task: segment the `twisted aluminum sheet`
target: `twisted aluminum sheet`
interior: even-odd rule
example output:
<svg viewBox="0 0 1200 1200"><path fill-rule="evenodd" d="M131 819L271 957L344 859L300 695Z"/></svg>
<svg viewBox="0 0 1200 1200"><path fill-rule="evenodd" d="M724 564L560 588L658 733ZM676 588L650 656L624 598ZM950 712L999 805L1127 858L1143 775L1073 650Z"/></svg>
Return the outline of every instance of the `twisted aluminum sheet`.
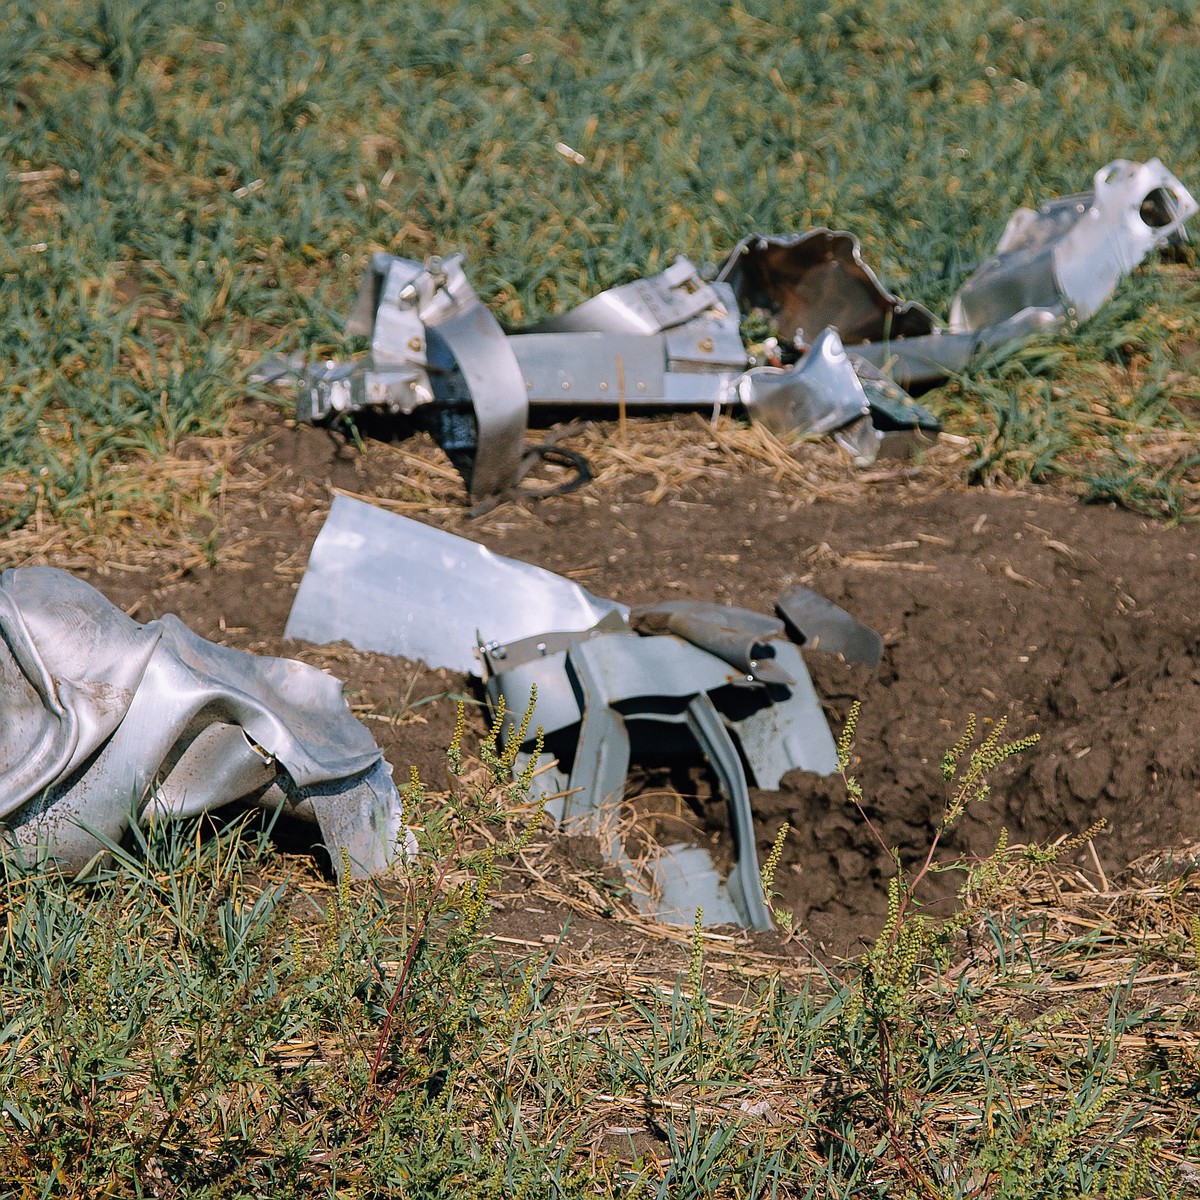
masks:
<svg viewBox="0 0 1200 1200"><path fill-rule="evenodd" d="M52 567L7 570L0 577L0 827L12 841L74 873L84 868L110 841L119 841L133 819L194 815L242 798L317 822L337 867L344 847L356 876L381 871L415 849L388 766L370 734L349 712L337 680L297 661L256 656L205 641L171 615L143 625L126 616L90 585Z"/></svg>

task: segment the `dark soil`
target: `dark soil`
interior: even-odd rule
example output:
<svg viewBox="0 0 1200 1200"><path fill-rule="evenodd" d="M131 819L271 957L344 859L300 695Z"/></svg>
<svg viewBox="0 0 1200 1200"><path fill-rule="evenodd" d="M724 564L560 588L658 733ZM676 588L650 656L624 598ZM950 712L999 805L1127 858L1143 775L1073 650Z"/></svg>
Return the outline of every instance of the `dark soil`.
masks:
<svg viewBox="0 0 1200 1200"><path fill-rule="evenodd" d="M853 503L810 503L757 476L695 483L654 507L639 500L649 482L590 488L539 502L507 503L474 520L457 510L440 522L498 551L572 576L594 592L634 603L672 596L724 602L769 612L783 587L803 581L883 633L886 650L877 676L814 653L808 663L836 730L855 697L863 702L855 766L875 833L848 802L840 780L790 776L782 792L755 795L760 854L765 854L782 820L793 826L776 885L819 947L844 955L878 930L891 866L875 835L907 863L923 858L946 797L939 762L972 711L984 721L1006 717L1010 737L1040 733L1041 743L996 772L992 800L967 816L945 847L947 858L988 854L1005 825L1013 842L1052 841L1107 821L1094 851L1110 877L1136 856L1197 835L1199 765L1195 705L1200 677L1200 538L1191 527L1167 528L1113 507L1089 506L1043 493L921 488L897 475L889 485L864 484ZM468 678L351 650L283 643L280 631L333 488L393 495L397 480L373 456L320 429L296 428L264 409L237 471L261 482L253 493L232 493L219 536L216 565L169 581L125 569L93 578L112 599L142 620L173 611L205 636L252 651L289 654L324 667L345 680L352 704L374 707L368 723L402 779L415 764L432 787L441 785L457 694L477 695ZM680 802L697 822L719 828L721 809L698 771L699 793ZM686 780L649 775L646 784L687 791ZM935 876L931 898L954 892L953 876ZM1079 861L1093 875L1097 865L1089 851ZM529 926L546 936L546 916Z"/></svg>

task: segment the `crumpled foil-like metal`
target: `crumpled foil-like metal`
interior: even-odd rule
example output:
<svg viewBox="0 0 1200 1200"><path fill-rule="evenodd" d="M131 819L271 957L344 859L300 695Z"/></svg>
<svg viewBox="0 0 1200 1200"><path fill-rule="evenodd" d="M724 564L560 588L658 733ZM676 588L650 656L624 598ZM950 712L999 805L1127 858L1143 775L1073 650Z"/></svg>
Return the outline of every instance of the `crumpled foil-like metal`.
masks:
<svg viewBox="0 0 1200 1200"><path fill-rule="evenodd" d="M125 615L91 585L53 567L12 568L0 575L0 827L11 840L73 872L83 869L111 841L119 841L135 817L193 815L243 798L317 822L337 867L344 847L356 876L380 871L416 850L387 764L369 732L349 713L338 680L297 661L257 656L209 643L171 615L142 625Z"/></svg>

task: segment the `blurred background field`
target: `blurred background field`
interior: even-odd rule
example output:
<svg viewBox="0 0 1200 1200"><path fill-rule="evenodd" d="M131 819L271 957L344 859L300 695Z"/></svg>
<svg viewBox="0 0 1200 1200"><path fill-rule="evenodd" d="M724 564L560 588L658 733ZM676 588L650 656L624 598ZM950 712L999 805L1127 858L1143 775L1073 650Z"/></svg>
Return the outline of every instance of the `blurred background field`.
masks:
<svg viewBox="0 0 1200 1200"><path fill-rule="evenodd" d="M505 320L522 321L575 303L600 289L664 267L677 252L710 263L747 231L788 232L825 224L855 231L886 285L944 315L949 297L993 245L1014 206L1083 189L1107 160L1159 156L1193 190L1200 184L1200 133L1192 116L1200 61L1200 21L1190 0L1139 8L1114 3L800 3L438 4L204 0L6 3L0 17L0 529L62 520L85 536L117 515L209 505L215 477L181 479L168 458L186 436L219 432L247 390L248 367L267 351L343 351L340 324L369 251L465 253L474 284ZM1193 375L1200 353L1193 251L1146 267L1084 331L976 370L927 398L952 431L972 439L964 469L974 480L1061 481L1075 491L1177 518L1198 505L1191 443L1200 391Z"/></svg>

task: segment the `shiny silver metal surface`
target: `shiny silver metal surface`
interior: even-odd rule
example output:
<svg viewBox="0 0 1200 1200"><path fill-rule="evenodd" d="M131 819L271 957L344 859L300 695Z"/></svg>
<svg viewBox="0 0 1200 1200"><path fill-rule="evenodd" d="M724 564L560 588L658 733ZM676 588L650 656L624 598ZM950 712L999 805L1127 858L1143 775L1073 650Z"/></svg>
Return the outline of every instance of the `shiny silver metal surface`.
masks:
<svg viewBox="0 0 1200 1200"><path fill-rule="evenodd" d="M405 415L432 404L442 418L433 431L462 472L472 498L479 499L512 488L520 478L528 405L525 383L507 336L473 290L462 267L462 257L432 258L424 264L379 253L372 258L346 326L348 332L372 338L371 356L344 367L332 363L307 373L298 400L297 419L311 421L372 408Z"/></svg>
<svg viewBox="0 0 1200 1200"><path fill-rule="evenodd" d="M1118 159L1095 172L1093 191L1048 202L1036 210L1021 208L1012 215L992 257L964 285L951 305L950 324L951 331L980 331L1031 312L1044 314L1047 321L1086 321L1108 301L1121 278L1140 264L1152 251L1184 235L1185 224L1198 210L1197 202L1177 178L1156 158L1142 164Z"/></svg>
<svg viewBox="0 0 1200 1200"><path fill-rule="evenodd" d="M778 433L824 434L857 421L871 411L833 330L817 331L807 358L782 372L757 366L741 339L739 301L731 282L705 282L694 265L682 258L665 272L608 290L567 313L506 336L480 303L463 274L461 257L418 262L376 254L364 278L346 330L372 338L371 356L350 364L325 363L305 372L296 408L299 420L316 421L371 410L409 415L425 410L431 417L434 434L463 473L475 500L516 486L526 468L523 439L528 407L717 409L741 403ZM836 234L872 295L887 296L862 263L853 237ZM852 437L857 462L873 461L876 439ZM921 309L890 299L897 311L920 318ZM815 235L787 240L790 248L815 244ZM772 257L775 241L761 239Z"/></svg>
<svg viewBox="0 0 1200 1200"><path fill-rule="evenodd" d="M758 367L747 372L738 380L737 393L750 417L778 434L796 431L811 434L830 433L868 415L870 410L866 394L836 330L827 328L817 335L811 347L799 362L786 368Z"/></svg>
<svg viewBox="0 0 1200 1200"><path fill-rule="evenodd" d="M757 878L748 784L774 789L792 768L827 774L837 767L833 738L799 650L786 637L780 618L715 604L675 601L635 609L591 595L569 580L524 563L494 555L482 546L345 497L337 497L315 545L288 622L286 636L322 642L345 640L360 648L481 674L493 704L505 700L507 738L537 693L532 723L547 739L534 782L535 793L553 798L547 809L562 823L582 822L605 839L606 853L628 873L644 910L664 919L690 921L698 904L710 923L734 921L760 929L770 926ZM630 862L612 828L639 732L661 730L655 741L683 742L710 762L728 802L737 866L725 881L700 848L675 847L652 863L650 879ZM852 658L869 632L836 607L809 604L801 635ZM536 747L532 733L513 769L518 776ZM797 617L799 599L783 615ZM695 875L679 875L680 863Z"/></svg>
<svg viewBox="0 0 1200 1200"><path fill-rule="evenodd" d="M242 798L317 821L337 867L345 847L354 874L372 874L402 860L414 847L388 767L369 732L349 713L338 680L296 661L255 656L207 642L171 615L144 625L131 620L88 584L52 567L8 570L0 578L0 825L13 840L71 871L79 871L134 820L150 815L192 815Z"/></svg>
<svg viewBox="0 0 1200 1200"><path fill-rule="evenodd" d="M497 555L478 544L344 496L336 496L314 547L286 626L285 636L321 644L344 639L360 649L395 655L461 671L479 670L474 653L479 632L490 641L511 642L550 630L585 630L621 605L595 597L567 579L531 565Z"/></svg>
<svg viewBox="0 0 1200 1200"><path fill-rule="evenodd" d="M1014 213L993 257L966 282L952 303L949 326L943 330L927 308L892 294L865 262L854 234L825 228L782 236L751 235L737 244L711 283L684 257L660 274L611 288L571 310L506 336L476 298L457 258L420 263L385 255L374 256L346 329L372 338L372 356L348 368L330 363L309 371L297 406L300 419L315 420L368 408L409 415L432 405L436 435L463 473L475 499L513 488L524 472L523 439L528 407L718 408L738 404L777 433L832 434L862 466L915 440L937 436L937 422L903 397L881 407L865 364L884 371L899 388L928 387L965 368L981 354L1097 312L1121 278L1164 243L1180 239L1198 204L1176 177L1155 158L1143 164L1118 160L1097 171L1092 191ZM764 319L774 330L764 347L743 345L741 319Z"/></svg>

